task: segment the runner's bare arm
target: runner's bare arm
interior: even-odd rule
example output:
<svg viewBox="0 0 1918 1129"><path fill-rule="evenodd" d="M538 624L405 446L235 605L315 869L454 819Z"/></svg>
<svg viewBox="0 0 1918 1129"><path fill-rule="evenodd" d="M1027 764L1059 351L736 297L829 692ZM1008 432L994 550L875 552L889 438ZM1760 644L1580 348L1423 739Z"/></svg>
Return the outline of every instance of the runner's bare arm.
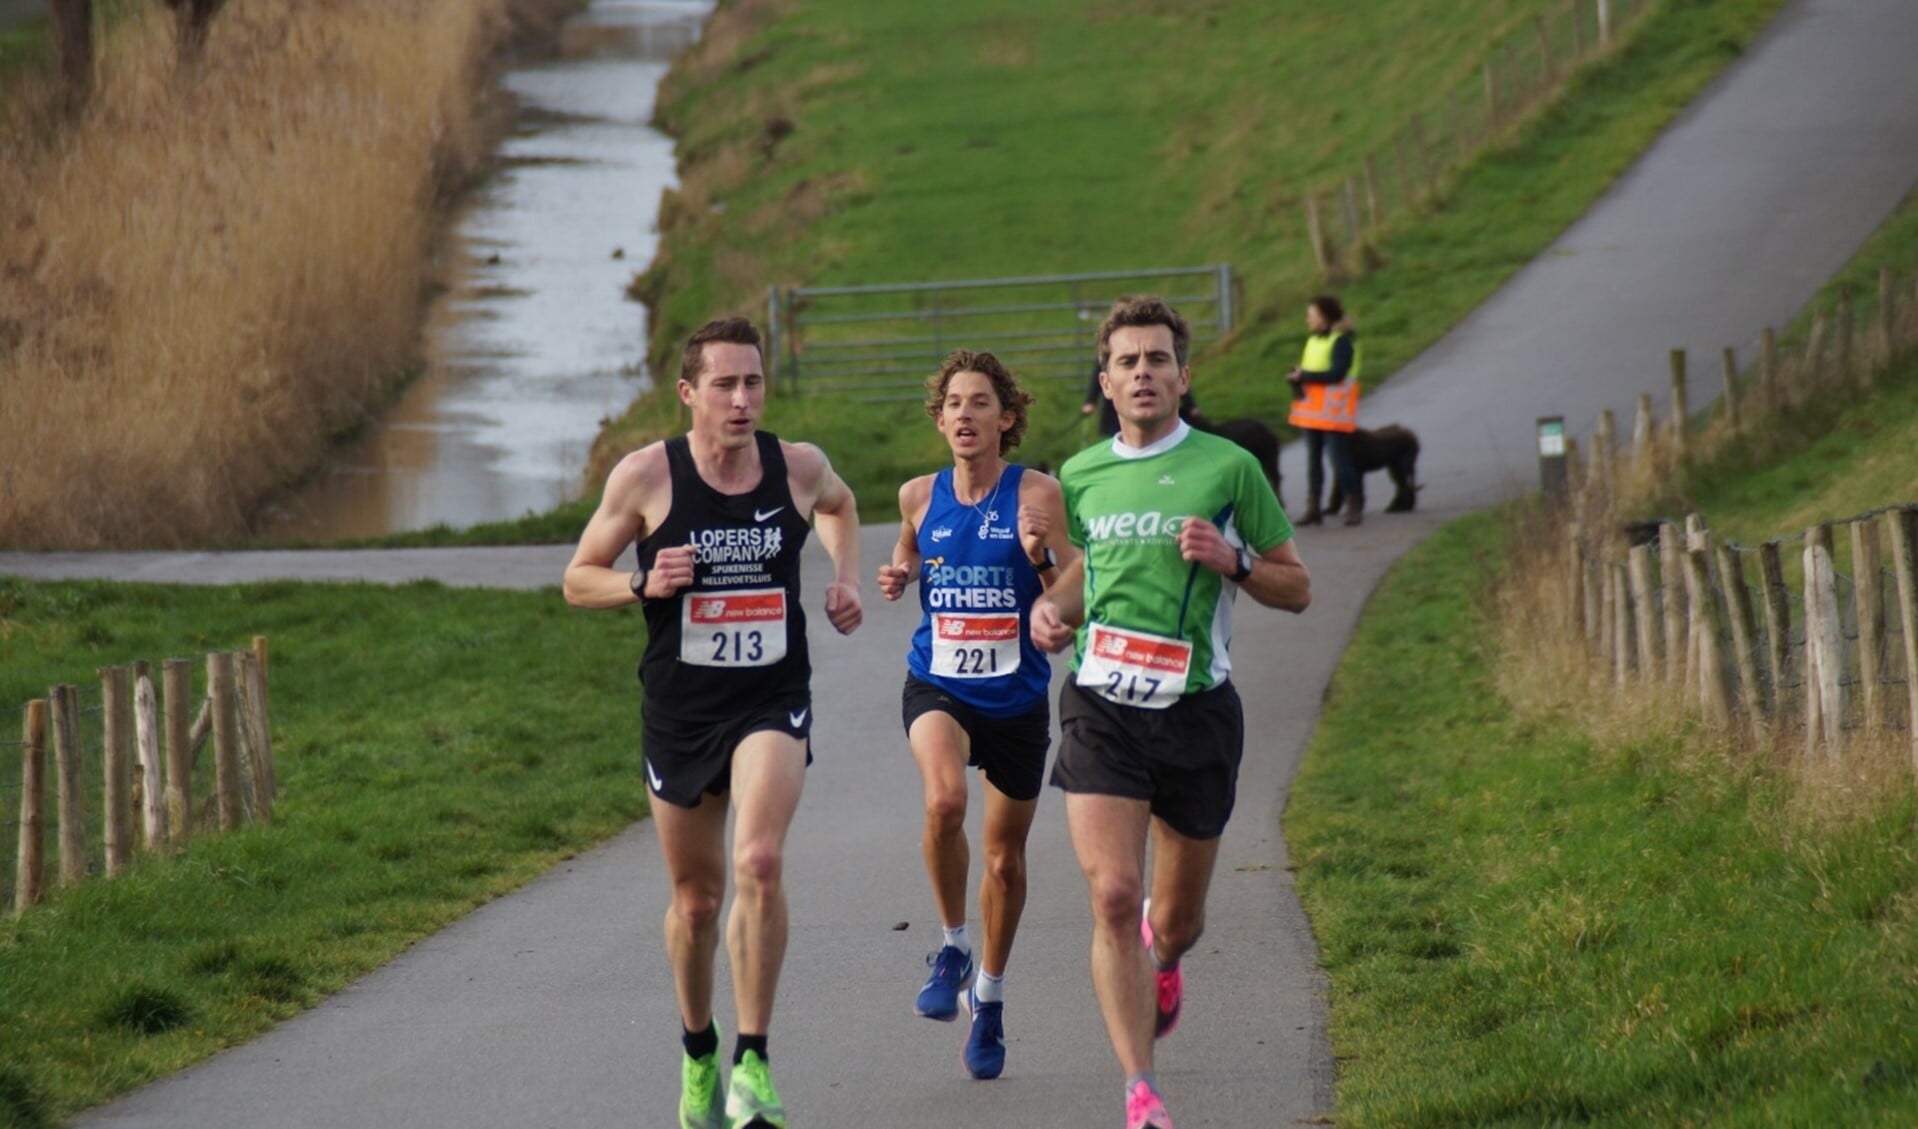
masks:
<svg viewBox="0 0 1918 1129"><path fill-rule="evenodd" d="M1082 555L1059 569L1060 575L1035 603L1030 618L1030 634L1035 646L1049 653L1061 651L1073 642L1077 628L1084 620L1084 560Z"/></svg>
<svg viewBox="0 0 1918 1129"><path fill-rule="evenodd" d="M845 635L857 629L863 618L859 571L859 522L855 496L833 469L822 450L810 444L788 444L786 451L794 500L803 507L809 498L815 531L835 566L835 578L826 591L826 615L836 630Z"/></svg>
<svg viewBox="0 0 1918 1129"><path fill-rule="evenodd" d="M890 562L879 565L877 579L882 596L889 601L897 601L918 572L922 562L917 543L917 527L922 520L929 501L932 476L920 476L901 485L898 498L901 515L900 536L893 548Z"/></svg>
<svg viewBox="0 0 1918 1129"><path fill-rule="evenodd" d="M649 529L648 514L670 491L663 445L654 444L626 456L611 470L599 505L583 533L563 576L563 594L569 605L594 609L616 608L637 602L631 587L631 572L616 567L619 556ZM648 576L650 594L665 596L667 576Z"/></svg>
<svg viewBox="0 0 1918 1129"><path fill-rule="evenodd" d="M1055 567L1041 571L1040 576L1049 593L1067 568L1078 559L1079 552L1070 542L1062 490L1055 478L1029 469L1021 479L1019 514L1019 531L1023 548L1035 565L1043 560L1045 551L1050 549L1056 561Z"/></svg>
<svg viewBox="0 0 1918 1129"><path fill-rule="evenodd" d="M1253 555L1252 573L1240 583L1240 588L1261 605L1294 612L1303 612L1310 603L1310 579L1293 539L1288 538L1263 553ZM1199 563L1228 578L1235 573L1239 565L1237 548L1227 542L1217 526L1194 515L1186 519L1180 526L1179 541L1182 559Z"/></svg>

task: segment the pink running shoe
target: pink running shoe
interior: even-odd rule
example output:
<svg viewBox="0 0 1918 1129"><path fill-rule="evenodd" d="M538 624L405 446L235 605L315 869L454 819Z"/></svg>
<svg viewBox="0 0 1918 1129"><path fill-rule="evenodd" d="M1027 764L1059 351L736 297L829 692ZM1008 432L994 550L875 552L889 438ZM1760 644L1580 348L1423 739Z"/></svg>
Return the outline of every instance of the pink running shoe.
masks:
<svg viewBox="0 0 1918 1129"><path fill-rule="evenodd" d="M1160 1097L1145 1080L1140 1080L1133 1085L1127 1096L1127 1129L1174 1129L1173 1123Z"/></svg>
<svg viewBox="0 0 1918 1129"><path fill-rule="evenodd" d="M1149 918L1150 898L1144 900L1141 922L1141 935L1149 958L1154 964L1156 995L1155 1038L1162 1038L1172 1033L1178 1025L1183 999L1183 973L1177 965L1168 970L1159 970L1153 953L1154 937Z"/></svg>

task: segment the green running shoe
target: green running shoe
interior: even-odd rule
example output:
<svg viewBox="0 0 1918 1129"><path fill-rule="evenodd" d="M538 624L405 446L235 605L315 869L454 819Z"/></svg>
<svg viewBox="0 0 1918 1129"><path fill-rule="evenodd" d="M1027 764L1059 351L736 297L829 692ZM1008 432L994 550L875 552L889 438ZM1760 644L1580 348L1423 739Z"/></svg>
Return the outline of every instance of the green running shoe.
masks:
<svg viewBox="0 0 1918 1129"><path fill-rule="evenodd" d="M730 1129L787 1129L786 1115L772 1080L769 1064L757 1052L748 1050L740 1061L734 1064L726 1104L726 1112Z"/></svg>
<svg viewBox="0 0 1918 1129"><path fill-rule="evenodd" d="M682 1052L682 1092L679 1109L680 1129L727 1129L724 1113L720 1073L720 1050L716 1050L698 1059Z"/></svg>

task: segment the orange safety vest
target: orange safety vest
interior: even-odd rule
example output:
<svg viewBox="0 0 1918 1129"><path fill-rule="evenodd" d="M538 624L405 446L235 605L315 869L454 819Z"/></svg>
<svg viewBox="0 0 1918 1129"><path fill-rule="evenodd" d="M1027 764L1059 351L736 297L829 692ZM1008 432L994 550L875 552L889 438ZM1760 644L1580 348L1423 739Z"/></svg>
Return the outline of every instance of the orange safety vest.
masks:
<svg viewBox="0 0 1918 1129"><path fill-rule="evenodd" d="M1352 364L1346 380L1338 383L1303 383L1305 398L1294 401L1287 422L1298 428L1325 431L1350 432L1356 430L1360 390L1360 347L1354 338ZM1324 372L1331 368L1336 333L1308 335L1299 367L1307 372Z"/></svg>

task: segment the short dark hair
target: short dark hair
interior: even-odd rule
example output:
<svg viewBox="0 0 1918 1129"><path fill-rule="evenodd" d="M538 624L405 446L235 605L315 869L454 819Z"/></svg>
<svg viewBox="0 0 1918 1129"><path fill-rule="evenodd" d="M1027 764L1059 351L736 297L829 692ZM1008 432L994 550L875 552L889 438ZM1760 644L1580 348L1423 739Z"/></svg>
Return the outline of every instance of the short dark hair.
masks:
<svg viewBox="0 0 1918 1129"><path fill-rule="evenodd" d="M1317 310L1325 320L1328 326L1336 326L1344 320L1345 314L1342 304L1337 297L1329 294L1322 294L1313 297L1309 304Z"/></svg>
<svg viewBox="0 0 1918 1129"><path fill-rule="evenodd" d="M682 359L681 380L697 387L704 365L704 346L710 342L748 345L761 350L763 363L763 349L760 335L750 320L742 316L711 320L693 333L686 343Z"/></svg>
<svg viewBox="0 0 1918 1129"><path fill-rule="evenodd" d="M1100 328L1097 341L1099 366L1103 372L1110 361L1110 337L1119 328L1159 325L1167 327L1172 334L1176 360L1181 368L1186 367L1189 360L1191 337L1189 326L1183 317L1160 297L1153 295L1122 297L1115 302Z"/></svg>
<svg viewBox="0 0 1918 1129"><path fill-rule="evenodd" d="M1008 409L1014 413L1014 421L1011 427L1001 434L999 452L1002 456L1019 445L1028 426L1028 408L1034 401L1034 396L1020 387L1014 374L992 353L955 349L937 371L925 381L928 396L925 407L929 416L938 420L952 378L960 372L979 372L989 379L1003 410Z"/></svg>

